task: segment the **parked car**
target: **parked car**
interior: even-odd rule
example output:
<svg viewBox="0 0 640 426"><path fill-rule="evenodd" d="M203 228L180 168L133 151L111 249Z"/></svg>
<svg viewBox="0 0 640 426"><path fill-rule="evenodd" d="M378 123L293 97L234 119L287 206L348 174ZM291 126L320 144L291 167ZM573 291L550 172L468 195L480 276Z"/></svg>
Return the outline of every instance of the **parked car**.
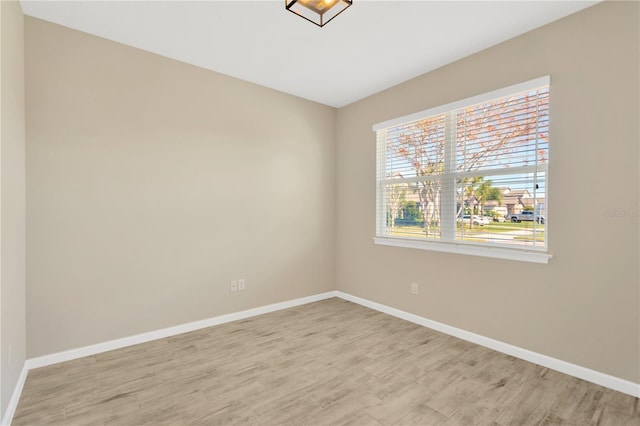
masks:
<svg viewBox="0 0 640 426"><path fill-rule="evenodd" d="M524 211L518 214L513 214L509 215L511 222L518 223L524 221L534 221L534 217L537 222L541 224L545 224L545 217L538 214L534 215L534 211Z"/></svg>
<svg viewBox="0 0 640 426"><path fill-rule="evenodd" d="M493 221L497 221L494 217L484 215L486 216L482 216L482 218L485 223L485 224L489 224L493 222ZM502 221L504 222L504 218Z"/></svg>
<svg viewBox="0 0 640 426"><path fill-rule="evenodd" d="M472 224L478 226L483 226L488 224L492 222L491 221L485 217L474 215L473 216L469 215L464 215L457 218L458 222L462 222L464 224Z"/></svg>

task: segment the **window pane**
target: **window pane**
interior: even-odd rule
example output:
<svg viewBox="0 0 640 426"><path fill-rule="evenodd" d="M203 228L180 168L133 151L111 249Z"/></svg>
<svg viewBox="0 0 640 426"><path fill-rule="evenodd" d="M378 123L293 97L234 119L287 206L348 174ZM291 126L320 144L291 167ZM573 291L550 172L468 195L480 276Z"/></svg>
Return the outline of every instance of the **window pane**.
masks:
<svg viewBox="0 0 640 426"><path fill-rule="evenodd" d="M457 170L466 172L487 169L499 169L546 164L548 147L548 112L549 98L548 87L472 106L458 110L456 115L457 127L456 139L457 143L456 154Z"/></svg>
<svg viewBox="0 0 640 426"><path fill-rule="evenodd" d="M387 130L385 147L386 151L386 178L406 178L439 174L443 173L444 157L444 115L439 115L393 128Z"/></svg>
<svg viewBox="0 0 640 426"><path fill-rule="evenodd" d="M401 237L414 237L436 239L440 239L441 211L441 186L439 180L427 180L423 181L385 185L386 215L386 225L387 235Z"/></svg>
<svg viewBox="0 0 640 426"><path fill-rule="evenodd" d="M545 248L546 223L545 174L541 173L520 174L458 179L456 183L457 203L457 211L456 240L468 242L499 244L523 248Z"/></svg>

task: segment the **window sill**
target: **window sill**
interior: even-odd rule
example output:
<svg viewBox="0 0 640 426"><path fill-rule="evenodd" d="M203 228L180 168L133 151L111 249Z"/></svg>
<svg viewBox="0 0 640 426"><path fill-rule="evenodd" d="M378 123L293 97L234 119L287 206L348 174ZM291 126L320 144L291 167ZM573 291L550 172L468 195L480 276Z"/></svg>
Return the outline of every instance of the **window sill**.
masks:
<svg viewBox="0 0 640 426"><path fill-rule="evenodd" d="M374 237L374 244L443 252L486 257L511 260L537 263L548 264L553 255L544 252L531 250L521 250L501 247L477 246L465 244L434 242L419 240L396 238Z"/></svg>

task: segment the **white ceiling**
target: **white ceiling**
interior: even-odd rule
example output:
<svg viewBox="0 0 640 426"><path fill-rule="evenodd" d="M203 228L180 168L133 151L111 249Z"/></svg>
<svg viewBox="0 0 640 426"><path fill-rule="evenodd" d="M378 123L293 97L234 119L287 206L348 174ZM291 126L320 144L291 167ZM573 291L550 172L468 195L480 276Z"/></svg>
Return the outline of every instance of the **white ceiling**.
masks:
<svg viewBox="0 0 640 426"><path fill-rule="evenodd" d="M340 107L578 11L599 2L595 1L379 1L354 0L354 5L322 29L285 10L283 1L91 1L21 0L25 14L112 40L335 107Z"/></svg>

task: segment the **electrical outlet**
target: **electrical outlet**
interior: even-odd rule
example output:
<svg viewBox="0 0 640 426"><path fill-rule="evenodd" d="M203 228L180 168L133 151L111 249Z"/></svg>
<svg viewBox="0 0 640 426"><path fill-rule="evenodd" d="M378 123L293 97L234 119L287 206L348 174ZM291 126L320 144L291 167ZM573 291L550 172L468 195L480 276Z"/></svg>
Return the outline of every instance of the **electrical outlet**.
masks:
<svg viewBox="0 0 640 426"><path fill-rule="evenodd" d="M411 283L411 294L415 295L419 294L419 288L418 283Z"/></svg>
<svg viewBox="0 0 640 426"><path fill-rule="evenodd" d="M237 292L238 290L238 282L236 280L232 280L230 286L230 291L233 292Z"/></svg>
<svg viewBox="0 0 640 426"><path fill-rule="evenodd" d="M238 282L238 291L244 291L245 289L245 279L239 279Z"/></svg>

